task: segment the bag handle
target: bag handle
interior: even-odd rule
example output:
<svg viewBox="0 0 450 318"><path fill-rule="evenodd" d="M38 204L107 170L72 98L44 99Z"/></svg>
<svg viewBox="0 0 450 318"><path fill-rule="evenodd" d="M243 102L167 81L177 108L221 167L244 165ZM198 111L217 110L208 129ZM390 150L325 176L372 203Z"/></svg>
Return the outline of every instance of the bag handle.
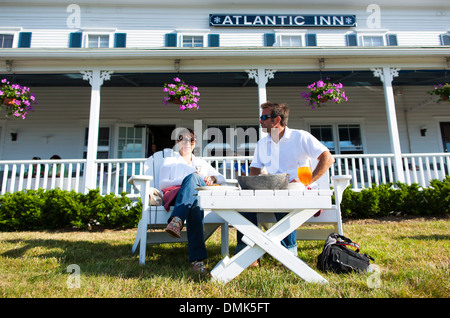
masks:
<svg viewBox="0 0 450 318"><path fill-rule="evenodd" d="M350 239L344 236L340 235L338 235L337 239L337 243L335 244L342 245L346 245L351 246L355 248L357 253L359 252L360 248L359 244L358 244Z"/></svg>

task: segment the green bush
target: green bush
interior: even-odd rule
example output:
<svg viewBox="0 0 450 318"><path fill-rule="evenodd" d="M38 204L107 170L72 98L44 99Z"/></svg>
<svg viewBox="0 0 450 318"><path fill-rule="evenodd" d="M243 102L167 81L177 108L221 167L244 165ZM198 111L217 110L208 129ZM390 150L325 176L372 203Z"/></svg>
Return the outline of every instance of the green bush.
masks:
<svg viewBox="0 0 450 318"><path fill-rule="evenodd" d="M410 215L437 215L450 214L450 178L448 175L443 181L437 180L431 180L430 187L424 188L414 183L409 185L402 183L396 183L377 185L364 189L359 192L352 191L350 187L344 191L341 206L342 216L350 218L370 218L386 216L393 214Z"/></svg>
<svg viewBox="0 0 450 318"><path fill-rule="evenodd" d="M0 196L0 231L44 230L49 229L71 228L84 229L96 226L111 228L127 228L136 227L140 219L142 205L140 201L135 204L123 194L118 197L112 194L100 195L99 190L92 190L85 194L57 189L49 190L38 189L9 193ZM386 216L393 214L410 215L437 215L450 214L450 177L447 176L443 181L435 180L430 181L430 187L422 188L416 184L408 185L400 183L376 185L358 192L352 191L350 187L345 190L341 204L343 218L374 218Z"/></svg>
<svg viewBox="0 0 450 318"><path fill-rule="evenodd" d="M39 190L27 190L0 195L0 231L6 231L56 229L69 227L73 228L84 229L94 226L121 228L136 227L141 215L141 201L134 205L130 199L126 197L124 192L120 197L112 194L106 195L100 195L99 190L92 190L85 194L57 189L49 190L37 189Z"/></svg>

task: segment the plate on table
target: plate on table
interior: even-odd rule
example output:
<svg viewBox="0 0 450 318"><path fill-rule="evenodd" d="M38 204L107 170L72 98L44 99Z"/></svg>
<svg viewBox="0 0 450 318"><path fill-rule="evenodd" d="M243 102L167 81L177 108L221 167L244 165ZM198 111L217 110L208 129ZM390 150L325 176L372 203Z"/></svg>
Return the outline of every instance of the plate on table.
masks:
<svg viewBox="0 0 450 318"><path fill-rule="evenodd" d="M235 186L226 186L216 185L214 186L204 186L196 188L196 190L206 190L215 191L220 190L218 191L231 190L239 190L239 188Z"/></svg>
<svg viewBox="0 0 450 318"><path fill-rule="evenodd" d="M298 182L296 183L290 183L288 184L286 189L291 190L305 190L305 186L302 183Z"/></svg>

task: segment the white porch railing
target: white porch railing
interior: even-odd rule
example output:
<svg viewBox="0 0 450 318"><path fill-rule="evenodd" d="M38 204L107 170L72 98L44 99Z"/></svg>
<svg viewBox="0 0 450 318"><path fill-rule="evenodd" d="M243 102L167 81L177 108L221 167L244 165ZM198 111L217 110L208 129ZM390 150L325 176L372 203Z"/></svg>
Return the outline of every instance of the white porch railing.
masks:
<svg viewBox="0 0 450 318"><path fill-rule="evenodd" d="M81 192L83 188L83 172L85 169L86 160L82 159L75 159L71 160L16 160L0 161L0 193L20 191L26 189L36 189L40 188L49 189L59 188L65 190L73 190Z"/></svg>
<svg viewBox="0 0 450 318"><path fill-rule="evenodd" d="M60 188L64 190L73 190L84 193L84 174L86 163L86 159L64 159L62 160L14 160L0 161L0 193L20 191L26 189L35 189L40 188L49 189ZM365 154L361 155L335 155L336 162L330 170L330 176L347 174L352 176L352 189L357 191L372 186L396 181L393 164L394 158L393 154ZM97 181L97 186L102 194L113 193L118 195L124 192L135 194L133 188L126 182L132 174L143 174L145 158L133 158L131 159L101 159L95 160L98 166ZM428 186L431 179L438 179L443 180L445 176L450 175L450 153L430 153L426 154L402 154L405 179L406 184L417 183L423 187ZM252 156L236 156L234 157L202 157L215 167L230 181L236 181L238 172L234 168L241 167L240 173L247 175Z"/></svg>

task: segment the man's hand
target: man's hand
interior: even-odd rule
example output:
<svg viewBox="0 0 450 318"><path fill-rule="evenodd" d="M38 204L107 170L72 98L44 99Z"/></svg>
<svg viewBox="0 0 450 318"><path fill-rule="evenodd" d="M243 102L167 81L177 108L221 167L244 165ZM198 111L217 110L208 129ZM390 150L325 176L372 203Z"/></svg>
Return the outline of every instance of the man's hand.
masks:
<svg viewBox="0 0 450 318"><path fill-rule="evenodd" d="M310 183L312 183L318 180L321 176L325 174L326 172L336 160L334 158L329 151L324 151L318 158L318 163L312 175L312 179Z"/></svg>

